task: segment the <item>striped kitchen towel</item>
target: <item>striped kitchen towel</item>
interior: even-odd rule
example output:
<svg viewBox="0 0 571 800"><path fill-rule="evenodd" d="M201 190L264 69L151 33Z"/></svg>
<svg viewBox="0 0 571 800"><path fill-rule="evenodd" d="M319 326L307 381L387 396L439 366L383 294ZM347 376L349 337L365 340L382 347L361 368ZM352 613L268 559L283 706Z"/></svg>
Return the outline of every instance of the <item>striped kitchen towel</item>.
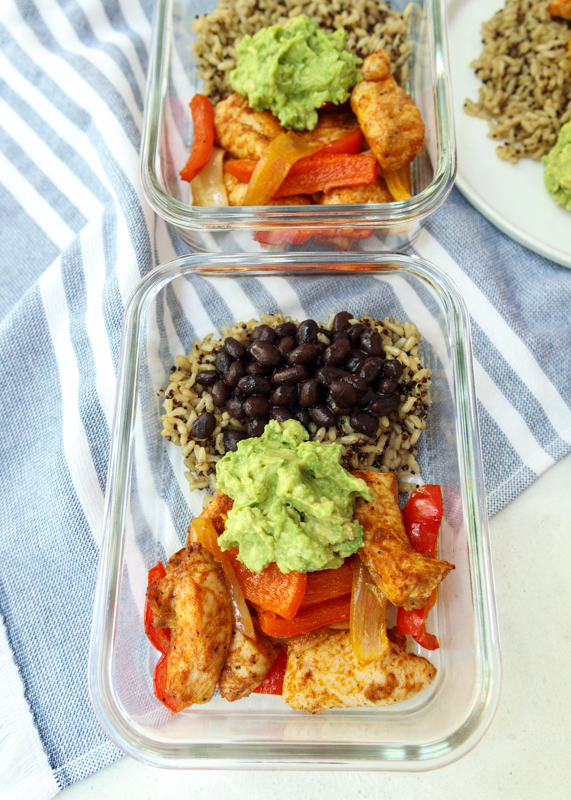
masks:
<svg viewBox="0 0 571 800"><path fill-rule="evenodd" d="M127 299L140 278L158 264L187 251L185 244L143 201L137 177L153 0L3 0L0 6L0 266L0 392L3 414L0 424L0 536L2 560L0 575L0 764L0 795L7 799L42 800L118 758L120 754L99 728L89 703L86 679L92 600L100 536L121 321ZM455 191L427 224L416 243L416 252L446 269L464 294L471 314L482 443L490 514L498 511L570 449L571 437L571 271L533 254L499 233Z"/></svg>

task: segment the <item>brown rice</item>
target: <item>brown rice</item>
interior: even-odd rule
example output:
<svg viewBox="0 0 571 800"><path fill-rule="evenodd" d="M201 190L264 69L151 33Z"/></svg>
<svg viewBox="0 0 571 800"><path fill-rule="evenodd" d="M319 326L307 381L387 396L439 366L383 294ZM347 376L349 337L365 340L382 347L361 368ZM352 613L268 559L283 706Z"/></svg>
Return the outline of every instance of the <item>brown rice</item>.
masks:
<svg viewBox="0 0 571 800"><path fill-rule="evenodd" d="M380 332L385 358L398 359L404 368L400 383L400 404L396 411L381 418L377 435L374 439L354 432L347 417L341 417L338 426L318 428L312 421L309 426L310 438L315 441L340 442L342 450L342 464L348 469L376 469L396 472L401 493L411 491L415 486L414 478L419 472L416 443L425 427L430 401L431 371L422 367L419 352L421 337L416 326L408 322L400 323L390 316L379 322L369 317L362 317L358 320ZM215 368L216 354L228 336L242 341L261 322L254 319L248 322L221 328L222 336L219 340L211 333L201 341L195 340L187 356L178 355L171 372L169 384L165 392L162 435L181 448L191 489L206 489L216 492L215 464L224 454L223 432L228 428L245 429L240 422L214 406L209 390L194 381L198 372ZM192 424L202 412L213 412L217 424L212 436L203 441L194 440L191 434ZM260 316L262 323L275 327L285 321L296 321L280 314ZM333 313L324 327L330 329L335 315Z"/></svg>
<svg viewBox="0 0 571 800"><path fill-rule="evenodd" d="M524 157L538 160L554 146L560 127L571 119L571 61L568 48L571 27L567 21L552 18L547 10L548 0L507 0L503 8L482 25L482 39L484 46L481 56L471 64L482 84L477 102L467 99L464 106L466 113L486 119L490 127L489 136L502 142L497 149L498 156L513 163Z"/></svg>
<svg viewBox="0 0 571 800"><path fill-rule="evenodd" d="M193 28L198 37L193 48L198 67L198 76L204 83L203 91L216 103L232 93L228 75L236 65L236 44L246 35L252 35L263 27L284 23L303 12L317 21L326 30L346 29L348 36L348 48L362 59L379 48L387 50L391 58L391 67L397 81L403 86L407 78L407 62L411 46L407 39L408 22L413 4L408 5L404 12L392 10L389 3L378 2L374 0L336 0L330 3L312 0L219 0L217 8L207 14L201 15L194 20Z"/></svg>

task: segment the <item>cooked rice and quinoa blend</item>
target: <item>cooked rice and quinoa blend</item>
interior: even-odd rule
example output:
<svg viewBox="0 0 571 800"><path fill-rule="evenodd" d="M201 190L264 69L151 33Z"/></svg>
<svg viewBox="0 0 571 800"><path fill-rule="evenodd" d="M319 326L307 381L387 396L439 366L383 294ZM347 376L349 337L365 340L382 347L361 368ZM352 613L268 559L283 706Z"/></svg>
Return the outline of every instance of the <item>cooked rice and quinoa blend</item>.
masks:
<svg viewBox="0 0 571 800"><path fill-rule="evenodd" d="M341 28L346 29L348 49L362 58L383 47L391 56L391 68L399 85L404 85L408 76L407 62L411 45L407 40L408 21L413 7L412 3L402 12L391 10L390 4L371 0L334 0L330 2L316 2L312 0L219 0L217 8L195 19L193 25L197 38L193 49L198 66L198 76L204 83L203 91L215 104L232 93L228 75L236 66L236 45L246 35L252 35L262 28L276 24L283 24L302 13L318 21L323 30L332 31Z"/></svg>
<svg viewBox="0 0 571 800"><path fill-rule="evenodd" d="M498 157L513 163L525 157L537 160L548 153L555 144L561 126L571 119L571 58L568 47L571 31L570 22L553 18L547 10L548 0L506 0L504 7L482 26L482 40L484 48L480 57L471 64L478 78L483 82L477 102L467 99L463 108L468 114L486 119L490 127L489 136L502 142L497 149Z"/></svg>
<svg viewBox="0 0 571 800"><path fill-rule="evenodd" d="M341 446L343 466L348 469L376 469L396 472L400 492L409 492L416 486L415 477L419 472L416 443L425 427L430 403L431 370L422 367L419 351L421 337L416 326L409 322L400 323L390 316L379 322L367 316L351 322L360 322L380 333L385 359L397 359L404 366L398 390L400 401L396 411L380 418L376 436L369 438L352 430L347 416L340 417L338 426L320 427L310 421L308 429L312 440L327 443L337 441ZM163 436L181 448L191 489L206 489L216 492L215 464L224 454L223 433L228 429L244 430L242 423L214 405L209 389L195 382L198 372L215 369L216 354L229 336L242 341L261 323L274 327L294 319L277 315L262 315L260 319L220 328L223 336L219 339L210 333L202 341L194 340L188 356L176 356L176 367L172 367L169 384L164 394ZM208 439L199 441L192 438L191 429L195 420L204 412L213 413L216 419L216 428ZM324 328L330 329L335 315L333 313ZM329 343L325 334L319 334L320 340Z"/></svg>

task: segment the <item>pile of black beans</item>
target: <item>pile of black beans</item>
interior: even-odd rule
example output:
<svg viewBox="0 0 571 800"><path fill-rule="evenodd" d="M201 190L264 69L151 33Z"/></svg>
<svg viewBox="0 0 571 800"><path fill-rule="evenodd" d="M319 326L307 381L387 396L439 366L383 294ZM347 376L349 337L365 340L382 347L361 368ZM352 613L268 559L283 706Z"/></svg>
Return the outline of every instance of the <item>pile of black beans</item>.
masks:
<svg viewBox="0 0 571 800"><path fill-rule="evenodd" d="M353 316L345 310L335 315L331 331L323 328L311 318L298 324L286 321L275 328L262 323L243 341L228 337L216 357L216 369L197 373L196 382L210 391L214 405L242 423L245 430L227 429L224 434L225 450L235 450L238 442L245 438L260 436L269 419L284 421L294 417L307 428L310 422L327 427L338 424L340 417L347 415L354 431L367 437L373 437L377 434L379 418L394 411L399 405L398 381L403 371L399 361L382 359L382 341L379 333L362 323L349 323ZM213 433L217 425L215 415L206 411L193 422L192 437L198 440L208 439ZM318 339L320 332L330 340L329 346Z"/></svg>

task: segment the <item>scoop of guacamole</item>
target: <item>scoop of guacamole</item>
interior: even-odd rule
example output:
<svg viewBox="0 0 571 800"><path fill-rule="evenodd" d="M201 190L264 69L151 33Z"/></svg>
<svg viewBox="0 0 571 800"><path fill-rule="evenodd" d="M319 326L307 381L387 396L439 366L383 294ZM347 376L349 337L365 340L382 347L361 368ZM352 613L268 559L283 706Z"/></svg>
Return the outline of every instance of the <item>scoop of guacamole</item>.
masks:
<svg viewBox="0 0 571 800"><path fill-rule="evenodd" d="M546 188L558 204L571 211L571 121L561 127L556 144L548 154L542 160L545 166L544 180Z"/></svg>
<svg viewBox="0 0 571 800"><path fill-rule="evenodd" d="M306 429L295 419L282 423L272 420L266 426L262 437L239 441L236 451L227 452L218 462L216 472L219 489L235 500L227 519L225 531L218 540L222 550L239 547L239 559L253 572L259 572L273 561L284 574L292 571L307 572L340 566L345 558L355 552L362 544L362 526L352 519L356 497L361 496L372 502L373 494L364 481L353 476L340 465L341 447L335 443L326 445L310 441Z"/></svg>
<svg viewBox="0 0 571 800"><path fill-rule="evenodd" d="M329 102L336 104L344 103L349 98L350 90L362 77L358 65L363 61L346 49L346 32L341 28L331 34L319 28L318 23L301 13L284 26L277 25L262 29L253 36L245 36L237 46L238 58L236 67L229 75L232 88L241 95L247 97L251 107L257 111L270 110L279 120L285 129L314 130L318 120L317 109Z"/></svg>

